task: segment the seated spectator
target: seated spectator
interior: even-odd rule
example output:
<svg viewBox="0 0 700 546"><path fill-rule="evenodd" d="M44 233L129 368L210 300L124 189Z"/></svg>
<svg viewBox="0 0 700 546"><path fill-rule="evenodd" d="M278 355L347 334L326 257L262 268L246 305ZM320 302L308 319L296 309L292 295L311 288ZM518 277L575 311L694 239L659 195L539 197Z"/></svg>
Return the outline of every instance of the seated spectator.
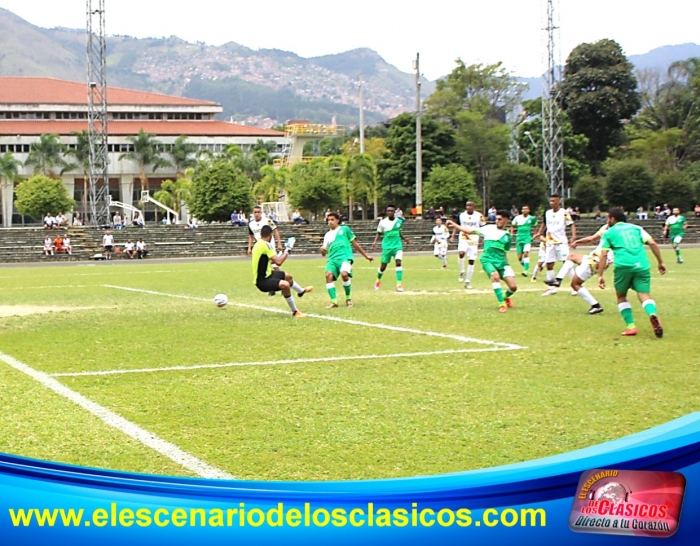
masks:
<svg viewBox="0 0 700 546"><path fill-rule="evenodd" d="M82 226L83 222L78 212L75 212L73 218L72 225L78 227Z"/></svg>
<svg viewBox="0 0 700 546"><path fill-rule="evenodd" d="M53 227L54 219L51 215L51 214L47 212L44 218L44 229L52 229Z"/></svg>
<svg viewBox="0 0 700 546"><path fill-rule="evenodd" d="M63 248L64 250L68 255L72 255L72 247L70 238L68 234L63 238Z"/></svg>
<svg viewBox="0 0 700 546"><path fill-rule="evenodd" d="M124 245L123 251L128 257L132 259L136 257L136 252L134 243L129 238L126 243Z"/></svg>
<svg viewBox="0 0 700 546"><path fill-rule="evenodd" d="M60 253L64 251L63 242L62 236L58 235L53 239L53 245L55 252Z"/></svg>
<svg viewBox="0 0 700 546"><path fill-rule="evenodd" d="M123 228L127 228L129 224L129 217L125 214L123 218Z"/></svg>
<svg viewBox="0 0 700 546"><path fill-rule="evenodd" d="M457 207L455 207L452 209L451 216L452 220L456 223L459 223L459 219L460 213Z"/></svg>
<svg viewBox="0 0 700 546"><path fill-rule="evenodd" d="M190 215L186 229L195 229L198 227L196 218Z"/></svg>
<svg viewBox="0 0 700 546"><path fill-rule="evenodd" d="M497 213L497 209L493 206L492 206L488 209L487 216L489 221L495 222Z"/></svg>
<svg viewBox="0 0 700 546"><path fill-rule="evenodd" d="M144 243L143 238L141 238L137 241L136 246L136 251L138 259L142 259L146 257L148 253L147 246L145 242Z"/></svg>
<svg viewBox="0 0 700 546"><path fill-rule="evenodd" d="M67 220L65 216L64 216L62 212L59 212L57 216L55 217L56 229L60 229L62 227L67 224Z"/></svg>
<svg viewBox="0 0 700 546"><path fill-rule="evenodd" d="M398 207L395 212L395 216L398 218L404 218L404 214L402 209L399 207Z"/></svg>
<svg viewBox="0 0 700 546"><path fill-rule="evenodd" d="M122 219L119 213L120 212L116 212L113 217L113 226L115 230L120 230L123 228Z"/></svg>
<svg viewBox="0 0 700 546"><path fill-rule="evenodd" d="M44 250L44 255L54 255L54 250L53 241L50 236L47 235L44 240L44 245L43 252Z"/></svg>
<svg viewBox="0 0 700 546"><path fill-rule="evenodd" d="M604 216L602 214L600 207L597 207L596 212L596 218L595 216L596 221L600 221L605 220Z"/></svg>
<svg viewBox="0 0 700 546"><path fill-rule="evenodd" d="M434 208L434 207L431 206L428 211L427 214L428 219L432 221L433 220L435 220L436 216L436 212Z"/></svg>
<svg viewBox="0 0 700 546"><path fill-rule="evenodd" d="M230 216L230 222L231 226L239 226L239 215L238 213L234 211Z"/></svg>
<svg viewBox="0 0 700 546"><path fill-rule="evenodd" d="M672 212L668 204L664 204L662 212L662 215L663 219L667 219L670 215L671 217Z"/></svg>
<svg viewBox="0 0 700 546"><path fill-rule="evenodd" d="M581 212L579 207L575 207L574 211L573 211L571 216L573 221L577 221L580 220L581 216Z"/></svg>
<svg viewBox="0 0 700 546"><path fill-rule="evenodd" d="M511 216L511 218L514 218L519 215L519 211L517 207L514 206L516 205L512 205L510 212Z"/></svg>
<svg viewBox="0 0 700 546"><path fill-rule="evenodd" d="M700 204L696 204L694 208L694 212L696 217L700 217Z"/></svg>
<svg viewBox="0 0 700 546"><path fill-rule="evenodd" d="M244 212L242 211L244 210L239 210L239 220L241 227L244 227L248 225L248 221Z"/></svg>
<svg viewBox="0 0 700 546"><path fill-rule="evenodd" d="M298 208L292 214L292 222L295 224L302 224L304 223L304 219L301 214Z"/></svg>
<svg viewBox="0 0 700 546"><path fill-rule="evenodd" d="M648 214L643 206L639 206L641 207L638 207L637 212L638 220L648 220Z"/></svg>
<svg viewBox="0 0 700 546"><path fill-rule="evenodd" d="M328 223L327 222L327 219L328 215L332 212L330 208L329 209L328 207L324 213L324 222Z"/></svg>
<svg viewBox="0 0 700 546"><path fill-rule="evenodd" d="M134 227L142 228L145 226L142 218L139 212L135 210L133 217L133 221L132 223Z"/></svg>

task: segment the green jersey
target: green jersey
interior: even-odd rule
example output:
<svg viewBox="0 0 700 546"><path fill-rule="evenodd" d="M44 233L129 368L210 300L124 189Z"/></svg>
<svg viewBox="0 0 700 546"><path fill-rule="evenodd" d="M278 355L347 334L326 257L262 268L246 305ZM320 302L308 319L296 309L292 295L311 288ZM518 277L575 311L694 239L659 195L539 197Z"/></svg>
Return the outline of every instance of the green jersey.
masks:
<svg viewBox="0 0 700 546"><path fill-rule="evenodd" d="M252 270L254 283L257 284L261 281L270 276L272 272L272 263L270 260L271 257L275 256L275 252L265 240L259 239L252 248Z"/></svg>
<svg viewBox="0 0 700 546"><path fill-rule="evenodd" d="M401 231L404 220L401 218L395 217L393 221L388 218L385 218L380 221L377 228L377 232L383 234L382 249L385 250L400 250L403 248L401 236Z"/></svg>
<svg viewBox="0 0 700 546"><path fill-rule="evenodd" d="M356 237L352 231L348 226L338 226L337 228L327 232L324 237L323 246L328 252L327 256L329 261L340 261L338 262L348 261L352 262L353 258L352 243Z"/></svg>
<svg viewBox="0 0 700 546"><path fill-rule="evenodd" d="M512 225L516 227L516 241L520 243L531 243L533 239L532 234L532 230L537 224L537 220L533 215L529 215L526 217L523 215L518 215L512 220Z"/></svg>
<svg viewBox="0 0 700 546"><path fill-rule="evenodd" d="M507 265L507 254L510 250L512 239L510 233L506 230L498 229L495 225L491 224L479 228L476 233L484 239L484 248L483 253L480 259L483 262L489 262L495 265Z"/></svg>
<svg viewBox="0 0 700 546"><path fill-rule="evenodd" d="M623 268L641 270L650 269L650 263L644 245L653 238L642 228L635 225L623 222L618 222L607 230L602 236L601 243L601 249L614 252L616 268Z"/></svg>
<svg viewBox="0 0 700 546"><path fill-rule="evenodd" d="M685 229L686 219L683 215L672 215L667 219L665 224L669 229L669 236L672 238L679 237L677 236L683 237Z"/></svg>

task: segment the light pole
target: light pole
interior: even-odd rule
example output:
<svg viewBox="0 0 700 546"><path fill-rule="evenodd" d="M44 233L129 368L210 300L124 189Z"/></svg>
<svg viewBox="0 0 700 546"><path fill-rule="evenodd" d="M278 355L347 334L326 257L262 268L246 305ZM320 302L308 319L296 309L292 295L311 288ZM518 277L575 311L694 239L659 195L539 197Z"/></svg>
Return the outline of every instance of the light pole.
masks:
<svg viewBox="0 0 700 546"><path fill-rule="evenodd" d="M537 143L534 140L530 131L524 131L524 135L526 135L532 144L535 152L535 156L536 156L538 147ZM528 163L530 160L528 154L525 155L528 156Z"/></svg>
<svg viewBox="0 0 700 546"><path fill-rule="evenodd" d="M422 136L421 103L420 91L421 87L419 60L419 53L417 53L413 68L416 70L416 157L416 215L422 218Z"/></svg>
<svg viewBox="0 0 700 546"><path fill-rule="evenodd" d="M363 93L363 84L362 75L360 75L359 82L359 145L360 153L364 155L365 149L364 126L364 116Z"/></svg>

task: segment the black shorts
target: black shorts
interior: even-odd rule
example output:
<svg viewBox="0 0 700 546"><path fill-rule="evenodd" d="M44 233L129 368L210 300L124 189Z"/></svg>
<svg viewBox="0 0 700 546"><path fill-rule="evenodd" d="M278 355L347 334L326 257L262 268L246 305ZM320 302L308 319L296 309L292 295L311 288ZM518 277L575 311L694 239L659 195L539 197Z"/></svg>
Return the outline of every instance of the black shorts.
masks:
<svg viewBox="0 0 700 546"><path fill-rule="evenodd" d="M255 286L262 292L275 292L280 290L279 285L280 281L284 281L286 275L284 271L278 269L272 271L271 275L259 281Z"/></svg>
<svg viewBox="0 0 700 546"><path fill-rule="evenodd" d="M113 250L113 245L105 245L104 248L106 252L112 252Z"/></svg>

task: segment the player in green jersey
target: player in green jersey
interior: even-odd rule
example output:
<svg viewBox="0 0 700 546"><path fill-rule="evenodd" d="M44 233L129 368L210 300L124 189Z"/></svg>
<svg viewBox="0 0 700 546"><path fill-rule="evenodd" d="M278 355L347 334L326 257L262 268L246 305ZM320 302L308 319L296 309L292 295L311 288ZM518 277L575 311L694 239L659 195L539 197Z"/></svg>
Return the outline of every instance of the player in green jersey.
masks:
<svg viewBox="0 0 700 546"><path fill-rule="evenodd" d="M680 249L680 245L687 227L687 220L681 213L680 208L676 207L672 211L672 215L666 220L664 228L664 238L668 238L670 236L672 242L673 248L676 253L678 265L683 263Z"/></svg>
<svg viewBox="0 0 700 546"><path fill-rule="evenodd" d="M619 311L627 326L622 336L634 336L638 333L633 317L632 309L627 299L627 293L631 289L637 292L638 298L649 318L655 335L660 339L663 335L663 328L657 314L656 304L651 298L651 267L643 244L648 244L658 263L658 270L663 275L666 271L658 245L646 231L638 226L626 223L626 217L622 209L614 208L609 211L608 216L609 229L603 234L600 245L601 253L598 265L598 284L601 289L605 288L604 274L609 251L613 251L615 259L614 282Z"/></svg>
<svg viewBox="0 0 700 546"><path fill-rule="evenodd" d="M403 279L402 261L403 253L403 242L409 245L410 239L404 237L401 232L403 222L403 218L395 216L396 209L394 205L389 205L386 209L387 216L378 223L377 232L372 248L372 252L376 249L380 236L383 236L381 262L374 287L377 291L380 287L382 277L386 269L392 258L395 260L396 268L396 290L403 293L402 279Z"/></svg>
<svg viewBox="0 0 700 546"><path fill-rule="evenodd" d="M537 220L535 216L530 215L530 209L528 205L524 205L521 210L521 214L513 218L511 225L511 236L516 235L516 252L518 260L523 266L522 276L527 277L529 272L530 260L529 255L531 248L531 244L533 240L532 230L537 226Z"/></svg>
<svg viewBox="0 0 700 546"><path fill-rule="evenodd" d="M334 212L327 214L327 222L330 229L324 236L323 244L320 251L323 256L327 256L327 263L325 272L326 286L331 301L327 308L337 308L338 306L335 282L338 278L342 278L347 307L353 307L351 296L351 284L353 257L353 247L369 261L373 261L373 257L368 255L356 239L355 235L349 227L340 225L340 216Z"/></svg>
<svg viewBox="0 0 700 546"><path fill-rule="evenodd" d="M447 226L468 234L476 234L484 239L484 249L480 259L483 270L491 280L493 289L499 304L499 313L505 313L508 307L514 307L511 297L517 290L515 275L507 260L507 254L510 250L512 238L507 226L511 214L504 209L497 212L495 225L489 224L475 229L461 226L451 221L447 221ZM506 283L507 289L504 295L501 285L501 280Z"/></svg>

